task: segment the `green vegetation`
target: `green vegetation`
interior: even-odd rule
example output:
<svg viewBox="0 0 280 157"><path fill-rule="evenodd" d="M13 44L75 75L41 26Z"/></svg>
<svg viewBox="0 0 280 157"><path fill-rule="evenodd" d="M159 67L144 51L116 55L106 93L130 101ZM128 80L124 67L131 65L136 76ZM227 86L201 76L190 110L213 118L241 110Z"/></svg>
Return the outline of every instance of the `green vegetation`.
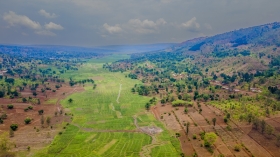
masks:
<svg viewBox="0 0 280 157"><path fill-rule="evenodd" d="M13 109L15 107L11 104L10 104L8 105L7 106L8 109Z"/></svg>
<svg viewBox="0 0 280 157"><path fill-rule="evenodd" d="M25 124L29 124L31 122L31 118L28 117L24 120Z"/></svg>
<svg viewBox="0 0 280 157"><path fill-rule="evenodd" d="M36 104L40 104L41 97L49 98L47 94L59 94L63 84L72 89L60 95L65 99L57 98L50 99L43 104L63 105L64 110L58 108L53 115L66 117L70 120L54 127L61 128L51 145L41 150L26 148L36 156L153 156L157 157L168 156L183 156L178 138L192 133L192 141L188 137L188 141L193 142L203 141L205 148L212 153L218 133L216 123L219 122L219 128L226 124L226 132L236 131L240 122L253 128L252 132L273 140L278 146L280 142L279 131L275 128L277 122L269 122L270 118L278 114L280 110L280 78L279 71L280 67L279 44L278 36L280 28L279 22L261 26L227 33L212 37L201 38L174 46L169 50L163 50L150 53L137 53L130 56L122 54L103 54L91 53L86 50L80 53L63 53L52 52L45 54L41 51L33 51L27 54L0 53L1 60L0 67L1 71L0 82L0 98L16 100L10 102L33 104L24 109L28 115ZM161 122L156 120L153 114L157 112L158 102L163 109L173 106L171 110L159 115L162 122L169 123L165 116L169 116L171 122L174 117L180 128L184 129L184 133L167 130ZM34 108L41 116L40 121L43 129L45 122L51 130L56 119L50 118L47 111ZM162 131L152 137L144 130L149 126L159 127ZM231 145L227 148L237 151L243 151L244 145ZM6 111L15 112L13 104L3 104ZM0 124L5 123L8 115L1 110ZM11 124L10 137L14 137L14 131L18 129L18 124ZM201 127L202 123L209 126L211 122L215 126L210 128L217 132L207 132L206 127ZM23 93L27 89L31 96L24 97ZM200 154L194 146L193 156ZM32 121L29 117L24 120L27 125ZM84 87L84 91L77 91L79 87ZM1 149L6 153L10 149ZM198 131L194 129L201 129L198 137ZM5 49L12 50L7 45ZM234 132L228 135L236 136ZM270 40L273 36L276 40ZM199 123L197 119L203 120ZM37 48L27 48L32 50ZM39 128L34 128L38 132ZM229 151L235 155L234 151Z"/></svg>
<svg viewBox="0 0 280 157"><path fill-rule="evenodd" d="M205 133L204 137L203 141L204 139L204 146L207 147L211 147L215 142L217 138L217 135L213 132L208 132L210 133Z"/></svg>
<svg viewBox="0 0 280 157"><path fill-rule="evenodd" d="M18 124L11 124L10 127L13 131L16 131L18 127Z"/></svg>
<svg viewBox="0 0 280 157"><path fill-rule="evenodd" d="M130 79L125 77L125 74L119 73L111 73L106 70L102 69L102 62L100 61L90 60L89 62L85 63L83 68L68 74L68 73L63 74L62 77L71 77L76 80L81 80L86 77L98 77L103 78L95 81L98 85L93 91L91 86L85 86L85 91L80 93L73 94L61 102L64 107L71 111L73 118L72 124L68 125L64 131L58 136L55 139L49 147L41 151L37 152L36 156L51 156L59 154L61 156L68 156L69 154L83 156L138 156L144 146L151 144L151 137L143 133L133 133L137 128L134 124L133 116L138 115L138 126L148 126L152 124L164 130L164 131L156 136L157 140L161 143L159 147L156 147L151 150L151 156L178 156L181 152L180 145L178 139L171 137L171 133L165 129L164 125L159 122L150 114L145 113L145 108L154 103L155 99L151 99L131 93L131 89L135 84L139 84L139 81ZM93 66L96 68L88 68ZM144 118L148 115L149 118ZM118 96L120 91L120 96Z"/></svg>

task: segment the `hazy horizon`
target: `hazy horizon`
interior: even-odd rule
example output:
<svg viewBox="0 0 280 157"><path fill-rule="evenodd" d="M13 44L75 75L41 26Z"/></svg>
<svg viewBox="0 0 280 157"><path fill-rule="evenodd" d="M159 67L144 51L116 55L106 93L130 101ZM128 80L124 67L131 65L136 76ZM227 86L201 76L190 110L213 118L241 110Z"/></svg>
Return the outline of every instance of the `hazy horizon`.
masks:
<svg viewBox="0 0 280 157"><path fill-rule="evenodd" d="M203 36L210 36L226 32L237 29L243 28L279 21L280 11L278 7L280 5L280 1L272 0L268 2L264 0L249 0L245 1L239 0L232 1L228 0L224 1L215 0L211 1L201 0L197 1L189 0L157 0L129 1L121 0L117 1L101 0L95 0L91 1L87 0L72 1L60 0L40 0L42 1L28 0L23 2L19 0L0 1L0 44L35 45L56 45L86 47L97 47L111 45L137 45L161 43L180 43L187 40Z"/></svg>

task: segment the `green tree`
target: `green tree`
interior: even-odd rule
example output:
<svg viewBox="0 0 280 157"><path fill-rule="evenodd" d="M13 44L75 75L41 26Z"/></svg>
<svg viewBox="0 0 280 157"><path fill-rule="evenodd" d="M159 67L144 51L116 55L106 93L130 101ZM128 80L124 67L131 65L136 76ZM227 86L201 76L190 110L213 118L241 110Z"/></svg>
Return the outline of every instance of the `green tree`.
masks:
<svg viewBox="0 0 280 157"><path fill-rule="evenodd" d="M207 147L211 147L215 142L217 138L217 135L213 132L208 132L210 133L205 133L204 138L204 146Z"/></svg>
<svg viewBox="0 0 280 157"><path fill-rule="evenodd" d="M276 144L279 148L280 144L280 134L279 134L276 136L277 138Z"/></svg>
<svg viewBox="0 0 280 157"><path fill-rule="evenodd" d="M145 107L148 112L150 109L150 104L148 103L146 103Z"/></svg>
<svg viewBox="0 0 280 157"><path fill-rule="evenodd" d="M189 128L190 124L191 123L187 122L186 127L186 132L188 135L189 132Z"/></svg>
<svg viewBox="0 0 280 157"><path fill-rule="evenodd" d="M226 115L227 119L230 119L231 116L230 113L226 113L228 114Z"/></svg>
<svg viewBox="0 0 280 157"><path fill-rule="evenodd" d="M34 90L33 95L34 96L35 96L36 98L37 94Z"/></svg>
<svg viewBox="0 0 280 157"><path fill-rule="evenodd" d="M14 157L15 155L15 154L9 151L12 147L14 145L13 143L9 141L8 136L9 138L8 132L3 132L5 133L1 133L0 136L0 156L3 157Z"/></svg>
<svg viewBox="0 0 280 157"><path fill-rule="evenodd" d="M44 110L40 110L38 111L39 115L42 115L44 112Z"/></svg>
<svg viewBox="0 0 280 157"><path fill-rule="evenodd" d="M263 134L266 128L266 123L263 119L260 124L262 125L260 125L261 129L261 133Z"/></svg>
<svg viewBox="0 0 280 157"><path fill-rule="evenodd" d="M27 102L27 99L26 98L22 98L22 102L25 103Z"/></svg>
<svg viewBox="0 0 280 157"><path fill-rule="evenodd" d="M18 127L18 124L11 124L10 127L13 131L16 131Z"/></svg>
<svg viewBox="0 0 280 157"><path fill-rule="evenodd" d="M46 121L48 125L49 126L51 122L51 118L49 117L47 117Z"/></svg>
<svg viewBox="0 0 280 157"><path fill-rule="evenodd" d="M13 109L15 107L11 104L10 104L8 105L7 106L8 109Z"/></svg>
<svg viewBox="0 0 280 157"><path fill-rule="evenodd" d="M42 115L40 120L42 127L44 126L44 122L45 120L43 115Z"/></svg>
<svg viewBox="0 0 280 157"><path fill-rule="evenodd" d="M73 99L71 98L67 100L69 101L67 102L72 103L73 101Z"/></svg>
<svg viewBox="0 0 280 157"><path fill-rule="evenodd" d="M258 130L258 129L260 125L260 120L258 118L254 118L253 121L253 125L254 129Z"/></svg>
<svg viewBox="0 0 280 157"><path fill-rule="evenodd" d="M228 121L228 120L225 116L224 118L224 122L227 123Z"/></svg>
<svg viewBox="0 0 280 157"><path fill-rule="evenodd" d="M253 118L253 114L251 113L250 112L247 116L247 120L249 124L252 122Z"/></svg>
<svg viewBox="0 0 280 157"><path fill-rule="evenodd" d="M188 110L187 106L184 110L184 113L187 114L188 112Z"/></svg>
<svg viewBox="0 0 280 157"><path fill-rule="evenodd" d="M9 135L10 137L14 137L14 132L10 127Z"/></svg>
<svg viewBox="0 0 280 157"><path fill-rule="evenodd" d="M274 129L271 125L267 125L266 129L265 130L266 134L270 136L271 135L273 134L274 130Z"/></svg>
<svg viewBox="0 0 280 157"><path fill-rule="evenodd" d="M216 123L216 118L213 118L212 120L214 127Z"/></svg>
<svg viewBox="0 0 280 157"><path fill-rule="evenodd" d="M24 120L25 124L29 124L31 122L31 118L28 117Z"/></svg>

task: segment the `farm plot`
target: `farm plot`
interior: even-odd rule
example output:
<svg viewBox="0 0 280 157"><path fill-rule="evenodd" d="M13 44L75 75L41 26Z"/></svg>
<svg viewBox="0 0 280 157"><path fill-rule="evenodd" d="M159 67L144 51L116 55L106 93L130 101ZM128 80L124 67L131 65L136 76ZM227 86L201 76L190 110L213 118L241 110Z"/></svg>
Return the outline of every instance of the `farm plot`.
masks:
<svg viewBox="0 0 280 157"><path fill-rule="evenodd" d="M127 78L121 73L110 73L104 70L101 63L93 63L89 62L88 64L92 64L99 69L81 69L70 74L75 80L86 78L100 77L100 80L94 80L97 85L95 90L89 85L85 85L85 91L80 93L75 93L60 102L65 108L65 110L69 110L68 114L73 115L72 123L66 127L65 131L61 132L55 139L53 143L49 147L37 152L35 156L102 156L115 157L124 156L177 156L181 153L180 144L177 138L171 136L169 131L166 130L164 126L154 118L150 112L145 111L145 104L151 99L130 93L131 89L134 85L141 82ZM135 125L134 120L135 115L138 121L140 126L146 128L158 128L162 131L154 135L147 134ZM68 74L62 77L69 77ZM67 101L71 98L73 101ZM164 151L160 150L164 147Z"/></svg>
<svg viewBox="0 0 280 157"><path fill-rule="evenodd" d="M248 125L244 125L237 126L234 122L235 118L234 118L226 123L224 121L224 116L222 111L212 106L201 103L199 106L201 114L196 107L188 107L188 112L186 113L184 107L177 107L175 108L170 105L161 106L159 103L155 108L159 114L161 121L164 122L167 127L175 132L182 134L179 138L181 143L182 149L185 155L191 155L195 152L200 156L208 156L215 155L217 156L222 154L225 156L250 156L254 155L265 156L271 156L269 152L255 141L255 140L246 134L250 132L248 129ZM203 147L203 140L201 136L202 132L215 132L218 136L216 141L213 147L213 154ZM189 125L189 129L187 136L184 136L186 132L187 126L187 122ZM214 127L213 120L215 118L215 125ZM175 114L168 114L173 113Z"/></svg>

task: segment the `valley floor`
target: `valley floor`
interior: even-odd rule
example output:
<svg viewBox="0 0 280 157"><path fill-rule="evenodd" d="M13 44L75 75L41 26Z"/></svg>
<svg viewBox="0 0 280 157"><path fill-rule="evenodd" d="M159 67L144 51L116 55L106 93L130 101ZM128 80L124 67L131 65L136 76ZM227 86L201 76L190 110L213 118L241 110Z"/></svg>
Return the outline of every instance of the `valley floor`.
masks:
<svg viewBox="0 0 280 157"><path fill-rule="evenodd" d="M180 156L181 150L179 140L174 136L174 132L167 130L165 126L154 117L151 111L145 111L145 104L149 102L150 98L137 95L131 93L131 89L134 85L141 82L127 78L121 73L111 73L102 69L102 63L96 63L94 60L84 65L78 72L74 72L64 76L66 78L71 76L74 80L89 78L93 78L98 86L94 90L91 84L84 84L85 92L75 93L69 96L60 102L64 108L65 112L69 115L73 115L73 119L71 123L65 126L65 128L60 134L56 136L53 142L47 148L37 151L32 151L28 154L31 156L92 156L114 156L118 157L123 156L156 156L160 157L167 156ZM70 98L74 101L70 103L69 100ZM156 129L159 131L154 131Z"/></svg>

